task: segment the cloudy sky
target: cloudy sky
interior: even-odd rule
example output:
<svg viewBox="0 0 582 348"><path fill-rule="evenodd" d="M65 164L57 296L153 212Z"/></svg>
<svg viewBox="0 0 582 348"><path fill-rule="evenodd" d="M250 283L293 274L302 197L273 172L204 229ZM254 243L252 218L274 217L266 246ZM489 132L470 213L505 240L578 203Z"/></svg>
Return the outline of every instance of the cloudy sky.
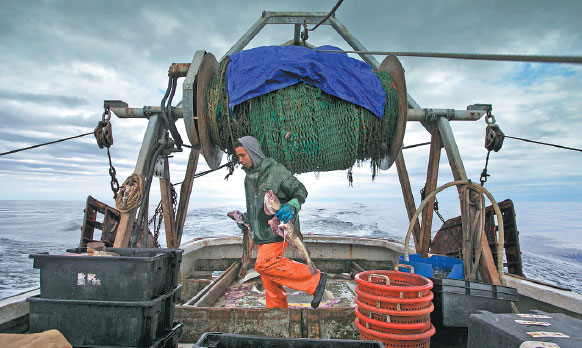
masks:
<svg viewBox="0 0 582 348"><path fill-rule="evenodd" d="M191 62L195 50L206 50L219 58L260 18L262 11L329 11L337 1L75 1L41 0L27 1L3 0L0 10L0 153L11 150L92 131L101 118L103 99L120 99L135 107L159 104L167 85L167 70L172 62ZM514 1L432 1L344 0L335 15L368 50L549 55L582 55L582 1ZM422 107L463 109L474 103L492 103L497 122L507 135L578 148L582 148L582 65L471 61L402 57L409 93ZM89 194L103 201L111 201L106 151L98 148L92 135L79 139L0 157L0 199L19 200L85 200ZM499 201L509 198L519 201L582 201L582 153L569 151L506 139L501 152L491 154L487 187ZM310 191L310 201L402 201L395 165L372 181L368 164L354 170L354 187L348 187L346 171L299 175ZM115 143L110 151L120 184L133 170L147 121L114 118L112 122ZM477 182L485 163L484 137L486 124L482 119L477 122L451 122L469 178ZM242 185L244 173L239 169L228 182L224 182L225 170L195 180L193 192L196 201L243 200ZM406 150L404 154L416 200L425 181L429 147ZM277 45L293 38L293 25L269 25L247 46ZM314 45L328 44L351 49L329 26L322 26L310 34L309 42ZM431 140L429 134L417 123L409 122L403 144L408 145ZM187 153L175 154L171 162L172 182L183 181ZM453 178L443 149L439 185ZM208 169L202 159L198 170Z"/></svg>

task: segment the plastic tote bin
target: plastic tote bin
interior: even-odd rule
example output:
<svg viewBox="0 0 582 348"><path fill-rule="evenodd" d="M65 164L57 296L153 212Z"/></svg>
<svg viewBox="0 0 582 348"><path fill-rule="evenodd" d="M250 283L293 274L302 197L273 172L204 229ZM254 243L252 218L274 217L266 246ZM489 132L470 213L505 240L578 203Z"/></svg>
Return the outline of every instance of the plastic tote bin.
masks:
<svg viewBox="0 0 582 348"><path fill-rule="evenodd" d="M183 330L181 323L174 323L174 324L171 330L163 330L162 336L156 339L156 341L151 344L146 346L136 347L135 348L177 348L179 340L182 334ZM88 346L76 346L73 348L113 348L110 346L99 346L92 345ZM126 348L133 348L135 347L123 347Z"/></svg>
<svg viewBox="0 0 582 348"><path fill-rule="evenodd" d="M452 279L437 279L432 279L434 285L433 289L434 297L433 303L435 308L431 316L432 321L436 326L457 327L467 327L470 314L476 313L480 310L484 310L496 313L509 313L512 311L511 306L511 302L518 302L518 297L517 290L513 288L468 281Z"/></svg>
<svg viewBox="0 0 582 348"><path fill-rule="evenodd" d="M349 340L333 339L318 339L296 338L278 338L257 336L217 333L204 333L200 338L193 348L221 347L238 348L245 348L249 347L258 348L275 348L279 347L284 348L378 348L383 348L383 344L378 341Z"/></svg>
<svg viewBox="0 0 582 348"><path fill-rule="evenodd" d="M547 315L550 318L524 318L514 314L495 314L485 311L481 311L477 314L470 315L469 322L468 347L490 348L505 347L519 347L522 342L527 341L539 341L550 342L556 344L562 348L578 348L582 347L582 320L578 319L559 313L546 313L539 311L535 311L529 314ZM544 331L558 332L570 337L553 337L555 338L544 337L534 338L526 332ZM550 323L550 327L519 324L514 320L536 321Z"/></svg>
<svg viewBox="0 0 582 348"><path fill-rule="evenodd" d="M174 307L174 300L180 295L181 285L175 289L150 301L95 301L60 299L47 299L37 296L26 298L30 305L29 318L29 332L36 333L52 329L58 329L73 346L111 346L134 347L146 347L154 343L158 338L163 336L165 330L172 329L173 309L164 307Z"/></svg>
<svg viewBox="0 0 582 348"><path fill-rule="evenodd" d="M33 268L40 268L40 297L51 299L65 299L105 301L147 301L174 289L178 285L179 269L182 257L182 251L178 249L155 249L105 248L109 252L115 252L121 256L90 256L35 254L29 256L34 259ZM68 249L68 253L79 254L85 252L87 248Z"/></svg>
<svg viewBox="0 0 582 348"><path fill-rule="evenodd" d="M427 258L423 258L420 254L411 254L409 257L409 261L405 261L403 254L399 258L399 263L414 266L414 273L430 278L464 279L463 260L451 257L436 255ZM410 273L410 270L406 268L400 268L399 271Z"/></svg>

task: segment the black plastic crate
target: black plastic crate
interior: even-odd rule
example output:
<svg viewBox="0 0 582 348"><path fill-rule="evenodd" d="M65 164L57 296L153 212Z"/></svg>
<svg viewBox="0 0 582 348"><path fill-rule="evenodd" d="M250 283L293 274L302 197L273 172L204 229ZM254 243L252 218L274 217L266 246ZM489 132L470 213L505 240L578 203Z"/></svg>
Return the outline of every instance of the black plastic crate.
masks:
<svg viewBox="0 0 582 348"><path fill-rule="evenodd" d="M146 346L136 347L123 347L126 348L145 348L143 347L152 348L175 348L178 346L178 342L183 332L182 323L174 323L172 330L164 330L161 337L156 339L156 341L150 345ZM93 345L89 346L74 346L74 348L111 348L111 346L98 346Z"/></svg>
<svg viewBox="0 0 582 348"><path fill-rule="evenodd" d="M384 347L382 343L378 341L354 340L328 339L287 338L279 338L258 336L218 333L212 332L203 334L193 348L216 348L220 347L239 348L245 348L249 347L258 348L276 347L287 348L382 348Z"/></svg>
<svg viewBox="0 0 582 348"><path fill-rule="evenodd" d="M163 249L105 248L109 252L115 252L121 256L88 256L37 254L30 255L34 260L33 268L40 268L40 298L61 299L119 301L148 301L175 288L178 284L179 270L182 257L182 251L178 249ZM69 253L79 254L85 252L87 248L67 249Z"/></svg>
<svg viewBox="0 0 582 348"><path fill-rule="evenodd" d="M552 318L529 319L521 317L515 314L494 314L486 311L482 311L477 314L470 315L469 324L468 347L492 348L503 347L519 347L522 342L527 341L538 341L551 342L557 344L562 348L577 348L582 347L582 320L578 319L559 313L546 313L539 311L535 311L527 314L543 314ZM526 332L542 331L559 332L569 336L569 338L534 338ZM552 325L548 327L535 325L525 325L517 323L515 320L520 320L546 322Z"/></svg>
<svg viewBox="0 0 582 348"><path fill-rule="evenodd" d="M172 329L175 300L180 296L181 286L153 300L132 302L126 301L95 301L60 299L46 299L37 296L26 298L30 305L29 318L29 332L35 333L53 329L58 329L73 346L111 346L134 347L146 347L152 344L168 330Z"/></svg>
<svg viewBox="0 0 582 348"><path fill-rule="evenodd" d="M434 305L434 311L431 315L431 321L435 326L454 327L467 327L468 323L469 315L476 313L480 310L486 310L495 313L509 313L512 311L511 306L511 302L518 302L518 297L517 290L513 288L455 279L449 279L429 278L433 281Z"/></svg>

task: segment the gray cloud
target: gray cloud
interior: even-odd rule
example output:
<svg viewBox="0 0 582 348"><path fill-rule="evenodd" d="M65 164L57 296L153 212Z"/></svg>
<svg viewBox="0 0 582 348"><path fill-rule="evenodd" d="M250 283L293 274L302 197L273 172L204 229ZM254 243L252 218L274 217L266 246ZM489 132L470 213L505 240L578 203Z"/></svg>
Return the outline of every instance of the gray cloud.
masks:
<svg viewBox="0 0 582 348"><path fill-rule="evenodd" d="M184 1L174 2L144 1L38 1L4 1L0 15L0 63L3 69L0 79L0 152L14 149L10 144L29 145L58 139L92 130L100 119L103 99L121 99L136 107L159 104L167 83L167 69L172 62L190 62L195 50L207 50L219 58L260 18L262 11L328 11L337 1ZM535 0L466 2L462 1L414 1L404 2L363 0L342 2L335 16L370 50L402 51L572 55L582 55L582 25L578 17L582 10L582 2L573 0L556 2ZM463 109L471 103L492 103L498 123L507 134L582 148L578 139L582 129L578 114L582 104L582 68L574 65L555 65L462 61L402 57L409 93L424 107ZM106 154L91 141L74 140L0 159L0 175L5 186L0 199L13 197L28 186L53 188L55 182L31 183L43 175L66 177L75 183L64 189L66 198L85 197L87 193L108 191ZM580 160L568 152L507 140L503 149L491 157L490 169L493 176L487 184L503 192L512 191L524 200L532 199L531 188L514 184L525 174L534 181L557 182L555 190L544 190L544 198L556 193L554 199L582 194L575 184L579 180ZM111 149L120 182L132 172L147 121L113 118L115 145ZM485 122L470 123L451 122L469 176L477 180L483 167L486 151L483 147ZM405 156L414 191L418 191L425 180L428 147L405 151ZM293 38L293 26L271 25L258 34L249 46L279 44ZM400 194L394 167L381 175L372 189L376 195L396 196ZM330 27L323 26L309 35L313 45L329 44L351 49ZM409 124L405 145L428 140L430 136L419 125ZM306 176L310 189L336 180L343 189L345 173L322 173L320 183ZM439 183L451 178L444 150ZM184 168L187 152L172 158L172 168ZM212 191L213 181L209 179L208 185L193 187L199 196ZM55 191L29 192L32 199L36 193L50 199ZM171 175L179 181L183 175L180 171ZM362 174L357 180L369 180L370 176ZM570 190L562 190L563 184L570 184Z"/></svg>
<svg viewBox="0 0 582 348"><path fill-rule="evenodd" d="M60 95L38 94L18 92L13 90L0 89L0 99L10 100L14 101L35 103L42 104L49 104L70 107L80 106L88 103L88 101L79 97Z"/></svg>

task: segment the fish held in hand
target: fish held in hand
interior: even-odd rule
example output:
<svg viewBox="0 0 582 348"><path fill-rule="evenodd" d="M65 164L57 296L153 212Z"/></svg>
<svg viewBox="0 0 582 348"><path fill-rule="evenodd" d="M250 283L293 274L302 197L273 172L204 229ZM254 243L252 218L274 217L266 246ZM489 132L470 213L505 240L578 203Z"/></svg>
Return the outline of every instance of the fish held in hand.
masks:
<svg viewBox="0 0 582 348"><path fill-rule="evenodd" d="M272 190L269 190L269 191L265 193L264 202L264 210L265 214L270 215L275 215L281 207L281 205L280 201L277 196L276 196Z"/></svg>
<svg viewBox="0 0 582 348"><path fill-rule="evenodd" d="M244 219L244 214L238 210L236 210L231 212L227 213L227 216L234 220L238 224L242 225L241 233L243 234L243 240L242 244L243 250L243 254L241 260L242 265L239 271L238 276L243 279L247 274L248 266L251 260L252 249L254 248L254 244L252 238L249 225Z"/></svg>
<svg viewBox="0 0 582 348"><path fill-rule="evenodd" d="M299 229L297 229L290 221L286 223L282 223L278 225L278 230L283 231L283 236L285 240L298 250L300 254L307 264L312 275L314 275L317 273L317 269L310 257L309 251L303 242L303 238Z"/></svg>
<svg viewBox="0 0 582 348"><path fill-rule="evenodd" d="M293 223L289 221L286 223L281 223L276 216L268 222L274 232L284 238L285 241L289 242L292 246L298 250L300 254L307 264L312 275L317 274L317 269L310 257L308 249L303 242L303 238L300 230L295 227ZM281 207L281 204L278 198L271 189L265 194L264 203L264 210L267 215L275 215Z"/></svg>

